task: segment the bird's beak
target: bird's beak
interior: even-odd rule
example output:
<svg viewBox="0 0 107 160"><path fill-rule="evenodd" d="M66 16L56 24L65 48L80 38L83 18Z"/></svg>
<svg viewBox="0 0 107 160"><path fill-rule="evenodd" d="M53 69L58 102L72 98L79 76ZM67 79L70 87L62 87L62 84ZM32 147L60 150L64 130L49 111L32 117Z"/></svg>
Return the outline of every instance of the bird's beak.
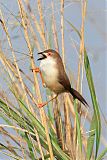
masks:
<svg viewBox="0 0 107 160"><path fill-rule="evenodd" d="M38 60L42 60L46 58L47 58L45 54L43 53L45 52L41 52L37 54L41 55L40 59L39 57Z"/></svg>

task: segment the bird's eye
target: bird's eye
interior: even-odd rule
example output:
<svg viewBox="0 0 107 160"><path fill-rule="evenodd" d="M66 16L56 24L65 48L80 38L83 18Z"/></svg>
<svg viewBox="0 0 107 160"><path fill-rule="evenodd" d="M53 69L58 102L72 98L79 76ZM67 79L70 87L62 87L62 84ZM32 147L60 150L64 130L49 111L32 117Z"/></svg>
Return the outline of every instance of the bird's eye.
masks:
<svg viewBox="0 0 107 160"><path fill-rule="evenodd" d="M52 54L49 52L48 55L49 56Z"/></svg>

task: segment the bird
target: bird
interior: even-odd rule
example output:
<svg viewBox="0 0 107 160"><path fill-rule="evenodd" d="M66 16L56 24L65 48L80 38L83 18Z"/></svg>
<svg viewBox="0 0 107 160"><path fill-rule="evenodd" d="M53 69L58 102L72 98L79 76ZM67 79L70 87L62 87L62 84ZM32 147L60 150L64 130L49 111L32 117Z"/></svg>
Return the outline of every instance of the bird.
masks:
<svg viewBox="0 0 107 160"><path fill-rule="evenodd" d="M48 49L38 53L39 56L38 61L40 61L40 68L37 67L37 68L32 69L32 71L40 73L40 74L42 81L43 86L48 88L53 92L55 93L55 97L54 97L51 99L49 101L38 104L39 109L40 108L43 107L49 103L51 101L56 98L57 98L58 95L65 92L70 93L73 97L73 99L78 99L83 105L88 106L89 106L87 102L83 97L78 91L71 87L70 81L68 77L64 68L64 67L61 56L60 55L58 52L52 49Z"/></svg>

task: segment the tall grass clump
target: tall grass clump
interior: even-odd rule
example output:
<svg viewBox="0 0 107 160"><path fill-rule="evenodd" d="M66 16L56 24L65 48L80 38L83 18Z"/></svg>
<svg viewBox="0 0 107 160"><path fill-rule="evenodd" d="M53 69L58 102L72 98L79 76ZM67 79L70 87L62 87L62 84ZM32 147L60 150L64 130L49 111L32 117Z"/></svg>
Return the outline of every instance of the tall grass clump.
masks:
<svg viewBox="0 0 107 160"><path fill-rule="evenodd" d="M79 30L72 22L67 19L64 19L64 14L65 2L62 0L58 4L59 8L58 13L60 18L57 20L54 1L50 2L48 7L51 11L50 20L45 18L45 9L44 5L45 1L38 0L31 3L29 1L18 0L16 1L18 13L14 14L11 10L2 3L0 4L1 8L0 13L0 28L2 35L0 43L0 55L1 77L2 81L0 87L0 117L1 121L0 126L0 133L2 138L0 141L0 153L9 159L26 160L30 159L35 160L43 160L47 159L54 160L54 159L61 160L95 160L93 159L101 160L107 152L107 147L100 153L98 153L101 142L101 123L100 112L93 79L90 63L85 45L84 37L85 23L87 4L86 0L81 3L81 29ZM51 98L52 94L49 90L42 88L40 77L30 70L38 65L36 59L36 53L49 48L53 48L62 53L62 60L66 69L66 63L65 56L66 58L65 45L65 23L76 35L79 40L79 54L77 79L76 83L77 90L82 93L83 78L85 74L88 86L87 89L91 98L92 104L88 110L75 101L73 102L71 98L68 94L63 94L43 108L40 109L36 106L45 99ZM11 18L7 21L4 9L9 14ZM59 29L57 26L57 22L59 19ZM34 13L34 5L36 9ZM46 90L46 95L43 91ZM16 37L13 35L17 33ZM86 131L88 127L88 133Z"/></svg>

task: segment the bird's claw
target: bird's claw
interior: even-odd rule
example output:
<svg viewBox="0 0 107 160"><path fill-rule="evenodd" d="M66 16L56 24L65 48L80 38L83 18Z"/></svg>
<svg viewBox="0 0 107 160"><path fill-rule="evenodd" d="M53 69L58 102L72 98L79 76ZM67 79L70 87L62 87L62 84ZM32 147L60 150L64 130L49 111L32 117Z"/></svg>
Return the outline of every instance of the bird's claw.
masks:
<svg viewBox="0 0 107 160"><path fill-rule="evenodd" d="M30 69L32 70L32 73L34 71L38 73L39 71L40 73L40 69L39 68Z"/></svg>
<svg viewBox="0 0 107 160"><path fill-rule="evenodd" d="M45 83L43 83L43 87L46 88L47 87Z"/></svg>
<svg viewBox="0 0 107 160"><path fill-rule="evenodd" d="M45 106L47 104L45 103L39 103L38 106L38 108L41 108Z"/></svg>

